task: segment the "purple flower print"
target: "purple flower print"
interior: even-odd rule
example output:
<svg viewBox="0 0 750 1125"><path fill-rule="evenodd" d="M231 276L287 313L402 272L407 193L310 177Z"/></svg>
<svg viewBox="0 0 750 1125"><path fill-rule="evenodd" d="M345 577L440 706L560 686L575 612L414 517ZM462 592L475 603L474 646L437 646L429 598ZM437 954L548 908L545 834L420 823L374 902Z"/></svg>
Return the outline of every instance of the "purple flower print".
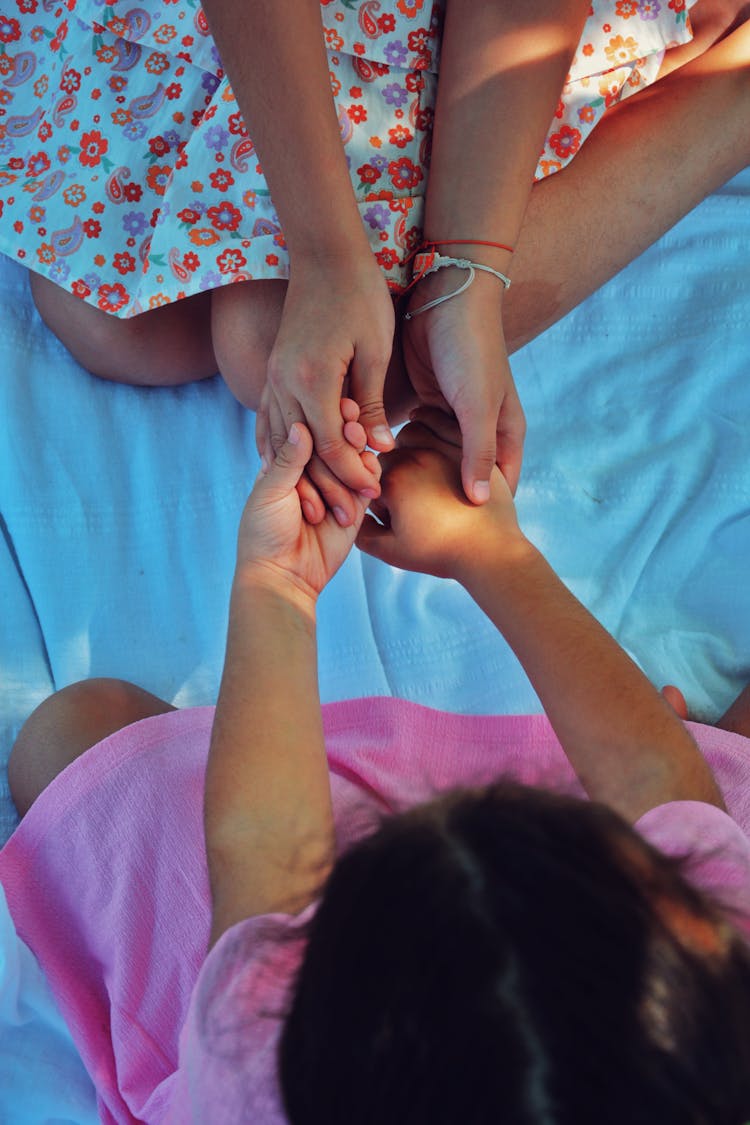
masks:
<svg viewBox="0 0 750 1125"><path fill-rule="evenodd" d="M170 130L164 133L164 139L171 148L175 148L180 142L182 138L176 130Z"/></svg>
<svg viewBox="0 0 750 1125"><path fill-rule="evenodd" d="M131 211L123 215L122 222L123 229L130 235L135 237L144 232L148 226L148 222L143 212Z"/></svg>
<svg viewBox="0 0 750 1125"><path fill-rule="evenodd" d="M638 9L639 17L644 20L654 20L658 17L661 7L659 0L639 0Z"/></svg>
<svg viewBox="0 0 750 1125"><path fill-rule="evenodd" d="M223 281L222 276L218 271L206 271L202 276L199 284L199 288L201 291L210 290L221 286Z"/></svg>
<svg viewBox="0 0 750 1125"><path fill-rule="evenodd" d="M83 279L86 285L93 291L97 290L101 284L101 279L99 275L93 272L85 275Z"/></svg>
<svg viewBox="0 0 750 1125"><path fill-rule="evenodd" d="M156 218L156 225L163 225L170 212L170 206L169 202L163 202L158 211Z"/></svg>
<svg viewBox="0 0 750 1125"><path fill-rule="evenodd" d="M215 74L208 72L204 72L201 81L201 86L208 94L213 94L221 82Z"/></svg>
<svg viewBox="0 0 750 1125"><path fill-rule="evenodd" d="M397 66L403 66L408 58L408 51L405 45L397 40L393 40L385 45L383 53L390 65Z"/></svg>
<svg viewBox="0 0 750 1125"><path fill-rule="evenodd" d="M204 142L206 147L219 151L224 148L229 140L229 132L218 123L210 126L206 131L204 135Z"/></svg>
<svg viewBox="0 0 750 1125"><path fill-rule="evenodd" d="M200 215L203 215L207 209L207 204L202 201L198 200L192 200L189 205L189 209L194 211Z"/></svg>
<svg viewBox="0 0 750 1125"><path fill-rule="evenodd" d="M66 262L58 260L49 268L48 275L51 280L59 284L65 281L68 277L70 273L70 268Z"/></svg>
<svg viewBox="0 0 750 1125"><path fill-rule="evenodd" d="M382 89L382 95L387 104L399 108L404 105L408 98L408 93L405 88L396 83L390 83Z"/></svg>
<svg viewBox="0 0 750 1125"><path fill-rule="evenodd" d="M0 139L0 155L8 155L14 152L15 146L14 141L9 138Z"/></svg>
<svg viewBox="0 0 750 1125"><path fill-rule="evenodd" d="M123 129L123 135L129 140L133 141L142 139L145 135L147 131L147 126L143 121L135 120L125 125Z"/></svg>
<svg viewBox="0 0 750 1125"><path fill-rule="evenodd" d="M370 163L382 174L386 169L389 162L387 158L379 155L377 155L370 158Z"/></svg>
<svg viewBox="0 0 750 1125"><path fill-rule="evenodd" d="M363 217L373 230L384 230L388 224L389 216L389 210L380 203L376 203L364 212Z"/></svg>

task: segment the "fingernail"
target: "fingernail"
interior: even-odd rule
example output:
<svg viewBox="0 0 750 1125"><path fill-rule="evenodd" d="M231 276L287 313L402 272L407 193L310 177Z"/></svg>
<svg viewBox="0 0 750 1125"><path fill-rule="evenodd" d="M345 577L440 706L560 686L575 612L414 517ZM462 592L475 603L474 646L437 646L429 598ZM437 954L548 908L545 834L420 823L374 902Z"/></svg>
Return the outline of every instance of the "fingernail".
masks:
<svg viewBox="0 0 750 1125"><path fill-rule="evenodd" d="M299 444L301 435L296 423L293 423L290 428L288 436L288 439L291 444L295 445Z"/></svg>
<svg viewBox="0 0 750 1125"><path fill-rule="evenodd" d="M389 427L384 425L378 425L373 428L372 434L374 439L380 444L392 444L395 440Z"/></svg>
<svg viewBox="0 0 750 1125"><path fill-rule="evenodd" d="M316 516L316 512L314 507L310 501L302 501L302 510L308 522L314 523Z"/></svg>
<svg viewBox="0 0 750 1125"><path fill-rule="evenodd" d="M345 527L349 525L350 519L346 511L342 507L334 506L333 511L335 517L340 526Z"/></svg>
<svg viewBox="0 0 750 1125"><path fill-rule="evenodd" d="M473 494L476 501L482 503L488 500L490 495L490 486L489 481L475 481L473 487Z"/></svg>
<svg viewBox="0 0 750 1125"><path fill-rule="evenodd" d="M359 494L363 497L369 499L374 499L378 497L380 491L370 488L360 489Z"/></svg>
<svg viewBox="0 0 750 1125"><path fill-rule="evenodd" d="M261 457L261 473L265 475L268 471L269 465L267 458L263 454Z"/></svg>

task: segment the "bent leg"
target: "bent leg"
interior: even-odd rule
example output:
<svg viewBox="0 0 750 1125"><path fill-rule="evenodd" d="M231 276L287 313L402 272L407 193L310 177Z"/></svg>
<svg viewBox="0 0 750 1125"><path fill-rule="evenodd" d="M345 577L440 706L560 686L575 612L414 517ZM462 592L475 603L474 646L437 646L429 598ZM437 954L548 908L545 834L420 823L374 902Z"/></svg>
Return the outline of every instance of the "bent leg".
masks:
<svg viewBox="0 0 750 1125"><path fill-rule="evenodd" d="M503 319L509 350L516 350L561 318L665 233L705 197L750 163L750 23L744 23L701 55L610 112L566 169L534 185L510 272L513 282L504 299Z"/></svg>
<svg viewBox="0 0 750 1125"><path fill-rule="evenodd" d="M210 322L211 294L201 293L124 320L95 308L38 274L30 273L30 282L33 299L43 321L83 367L96 376L113 381L146 386L179 385L210 377L218 371L211 341Z"/></svg>
<svg viewBox="0 0 750 1125"><path fill-rule="evenodd" d="M10 790L19 815L23 816L43 790L64 768L97 742L138 720L174 710L170 704L131 683L119 680L99 678L75 683L55 693L39 705L23 726L11 751L8 766Z"/></svg>

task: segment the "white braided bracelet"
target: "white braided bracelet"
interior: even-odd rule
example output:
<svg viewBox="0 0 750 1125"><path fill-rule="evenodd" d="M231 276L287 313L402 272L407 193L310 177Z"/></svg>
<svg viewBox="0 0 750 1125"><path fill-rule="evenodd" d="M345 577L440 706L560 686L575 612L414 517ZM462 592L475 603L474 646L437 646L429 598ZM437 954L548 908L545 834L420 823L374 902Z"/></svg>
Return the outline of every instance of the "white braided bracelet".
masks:
<svg viewBox="0 0 750 1125"><path fill-rule="evenodd" d="M492 274L502 282L505 289L509 288L511 281L506 275L484 264L473 262L467 259L450 257L441 255L435 251L430 251L417 254L414 261L414 280L418 281L429 274L446 267L453 266L469 270L469 277L456 289L404 314L404 319L408 320L427 311L464 292L472 283L478 270Z"/></svg>

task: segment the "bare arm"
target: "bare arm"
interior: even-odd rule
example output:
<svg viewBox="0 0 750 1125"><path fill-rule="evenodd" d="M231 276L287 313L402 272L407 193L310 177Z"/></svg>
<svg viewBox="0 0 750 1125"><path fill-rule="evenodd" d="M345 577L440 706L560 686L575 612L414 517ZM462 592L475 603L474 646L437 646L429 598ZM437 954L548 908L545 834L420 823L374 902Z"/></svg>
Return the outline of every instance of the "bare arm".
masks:
<svg viewBox="0 0 750 1125"><path fill-rule="evenodd" d="M245 917L281 910L292 913L305 906L326 874L333 854L333 821L316 675L315 608L287 583L266 584L253 575L237 574L234 581L225 665L212 735L205 790L205 831L213 905L212 943L228 927Z"/></svg>
<svg viewBox="0 0 750 1125"><path fill-rule="evenodd" d="M348 376L348 392L361 408L360 420L374 449L386 449L393 445L382 402L385 374L392 350L394 318L387 286L369 246L350 181L328 71L319 0L205 0L206 15L244 119L257 151L290 252L290 278L280 326L268 365L268 378L257 421L260 449L270 461L294 420L309 424L318 456L307 469L331 507L346 506L347 489L361 490L375 487L372 477L341 432L339 405Z"/></svg>
<svg viewBox="0 0 750 1125"><path fill-rule="evenodd" d="M465 586L501 632L521 662L578 777L589 796L606 803L633 822L655 805L671 800L694 799L724 807L710 770L690 736L671 708L615 640L570 593L538 551L522 538L514 550L490 550L479 565L466 571Z"/></svg>
<svg viewBox="0 0 750 1125"><path fill-rule="evenodd" d="M569 591L519 529L508 487L498 470L493 470L489 502L479 509L467 503L462 494L456 466L459 455L455 422L435 410L420 412L425 425L411 424L399 433L397 452L386 456L382 496L374 507L386 526L366 521L357 542L363 549L393 565L458 579L504 636L522 664L573 767L590 797L610 805L633 822L650 808L669 800L694 799L722 806L721 795L698 748L673 711L618 644Z"/></svg>
<svg viewBox="0 0 750 1125"><path fill-rule="evenodd" d="M237 564L232 591L226 658L212 734L205 784L204 824L212 901L212 943L230 926L243 918L278 911L296 913L312 900L324 880L333 857L334 829L317 678L315 613L318 595L349 553L367 503L357 497L358 513L352 526L341 528L330 512L315 527L303 520L297 485L312 452L311 433L297 424L267 473L257 481L246 506L240 528ZM372 453L362 455L377 480L380 469Z"/></svg>

